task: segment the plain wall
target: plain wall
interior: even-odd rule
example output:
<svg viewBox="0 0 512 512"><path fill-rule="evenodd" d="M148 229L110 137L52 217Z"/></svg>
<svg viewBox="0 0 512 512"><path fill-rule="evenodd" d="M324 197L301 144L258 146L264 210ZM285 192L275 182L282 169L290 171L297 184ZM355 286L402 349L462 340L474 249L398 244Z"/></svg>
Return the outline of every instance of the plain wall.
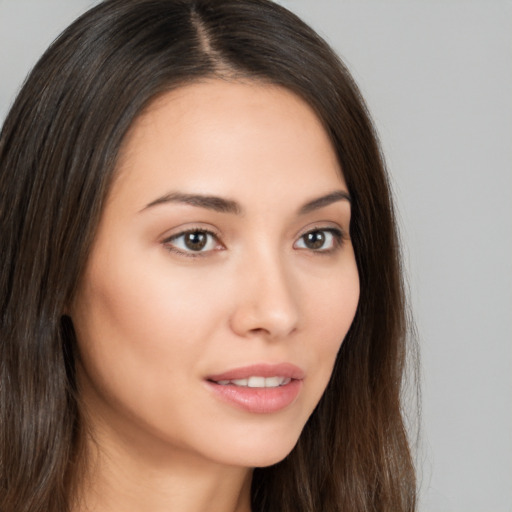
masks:
<svg viewBox="0 0 512 512"><path fill-rule="evenodd" d="M420 512L512 512L512 58L512 2L496 0L465 1L365 0L280 0L316 28L339 52L358 81L375 119L388 162L401 219L405 258L422 354L423 411L421 444L416 457L422 481ZM4 117L24 77L45 48L68 23L95 2L91 0L0 0L0 121Z"/></svg>

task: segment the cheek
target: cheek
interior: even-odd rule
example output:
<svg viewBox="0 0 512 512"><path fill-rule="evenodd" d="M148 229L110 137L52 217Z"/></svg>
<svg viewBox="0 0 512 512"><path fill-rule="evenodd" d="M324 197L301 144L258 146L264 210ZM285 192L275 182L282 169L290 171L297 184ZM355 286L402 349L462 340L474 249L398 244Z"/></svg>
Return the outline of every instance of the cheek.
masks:
<svg viewBox="0 0 512 512"><path fill-rule="evenodd" d="M136 382L137 393L150 392L167 387L184 375L186 367L192 374L213 332L220 328L222 303L212 299L219 284L216 280L208 280L199 272L189 272L182 268L175 268L169 264L169 255L160 249L153 251L142 251L130 248L116 253L114 247L108 246L102 251L96 251L97 259L91 261L74 308L73 319L83 363L90 376L90 380L109 387L129 388Z"/></svg>
<svg viewBox="0 0 512 512"><path fill-rule="evenodd" d="M130 259L112 258L116 265L96 265L92 260L72 312L80 352L79 381L82 396L90 414L122 429L128 424L135 424L155 433L159 437L180 428L175 414L178 408L186 409L186 391L196 381L199 370L197 363L201 358L208 340L207 332L212 330L216 314L212 307L207 308L205 294L200 294L196 285L189 277L185 283L183 272L171 273L168 265L162 266L161 256L153 257L147 254L143 265L135 259L136 252L132 250Z"/></svg>
<svg viewBox="0 0 512 512"><path fill-rule="evenodd" d="M322 338L326 340L326 346L339 348L354 318L358 304L360 292L358 272L354 257L348 257L341 262L340 269L334 269L327 278L318 281L315 290L305 288L302 293L308 303L305 309L310 313L309 322L315 326L319 333L323 334Z"/></svg>
<svg viewBox="0 0 512 512"><path fill-rule="evenodd" d="M137 262L137 251L129 251L130 259L114 254L112 258L116 265L92 264L86 277L79 314L87 312L88 318L82 323L90 324L97 336L133 348L139 345L141 350L153 350L162 343L171 346L170 340L183 334L184 347L193 327L197 327L197 318L206 310L199 299L204 295L198 294L199 287L205 284L189 278L185 284L182 271L172 272L169 265L165 265L166 254L142 254Z"/></svg>
<svg viewBox="0 0 512 512"><path fill-rule="evenodd" d="M132 393L142 393L152 386L156 387L163 374L169 376L169 360L183 357L180 344L172 343L176 320L180 316L179 303L173 300L171 291L161 276L159 280L150 269L150 265L139 266L137 261L125 259L112 252L112 259L117 265L104 264L106 260L92 261L84 278L83 284L74 306L73 318L82 362L90 381L103 389L128 389Z"/></svg>
<svg viewBox="0 0 512 512"><path fill-rule="evenodd" d="M337 273L333 271L331 280L323 280L323 285L318 287L315 292L303 293L307 304L304 310L308 312L306 317L309 327L308 332L310 337L303 345L305 351L304 358L309 361L317 370L314 377L317 381L315 388L317 402L330 379L337 355L354 318L358 305L360 292L358 271L354 260L343 267L343 271Z"/></svg>

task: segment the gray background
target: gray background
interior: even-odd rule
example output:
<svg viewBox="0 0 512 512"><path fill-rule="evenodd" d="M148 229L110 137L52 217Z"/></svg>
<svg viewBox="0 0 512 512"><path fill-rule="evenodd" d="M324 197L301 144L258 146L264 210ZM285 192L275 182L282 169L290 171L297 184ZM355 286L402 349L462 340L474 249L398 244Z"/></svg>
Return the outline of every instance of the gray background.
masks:
<svg viewBox="0 0 512 512"><path fill-rule="evenodd" d="M416 454L422 483L421 512L512 512L512 66L512 2L495 0L466 1L364 0L280 0L317 29L340 53L359 83L374 116L387 157L400 214L406 264L422 354L423 409L421 441ZM95 2L91 0L0 0L0 121L4 116L26 73L46 47L69 22Z"/></svg>

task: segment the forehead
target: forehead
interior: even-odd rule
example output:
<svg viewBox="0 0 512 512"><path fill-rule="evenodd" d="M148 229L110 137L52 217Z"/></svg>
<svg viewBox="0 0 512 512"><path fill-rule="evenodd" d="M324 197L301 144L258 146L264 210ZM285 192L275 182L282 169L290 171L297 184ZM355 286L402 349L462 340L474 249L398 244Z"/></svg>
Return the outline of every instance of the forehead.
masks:
<svg viewBox="0 0 512 512"><path fill-rule="evenodd" d="M134 123L125 140L120 154L115 187L121 185L134 187L141 195L145 189L165 192L162 188L229 195L264 193L277 189L283 191L293 186L323 190L345 182L332 144L320 120L312 109L298 96L282 87L254 82L236 82L221 80L210 80L184 86L164 94L152 102L146 110Z"/></svg>

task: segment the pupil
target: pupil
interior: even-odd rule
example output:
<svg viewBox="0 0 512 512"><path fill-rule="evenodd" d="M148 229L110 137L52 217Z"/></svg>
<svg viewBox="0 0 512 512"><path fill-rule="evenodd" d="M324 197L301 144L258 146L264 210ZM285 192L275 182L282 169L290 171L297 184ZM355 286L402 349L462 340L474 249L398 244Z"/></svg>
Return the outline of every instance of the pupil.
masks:
<svg viewBox="0 0 512 512"><path fill-rule="evenodd" d="M318 249L322 247L324 245L325 241L325 235L323 232L319 231L315 231L307 234L305 239L305 243L308 248L313 249Z"/></svg>
<svg viewBox="0 0 512 512"><path fill-rule="evenodd" d="M185 238L185 244L188 249L196 251L201 250L206 245L207 239L207 235L202 232L193 232L187 234Z"/></svg>

